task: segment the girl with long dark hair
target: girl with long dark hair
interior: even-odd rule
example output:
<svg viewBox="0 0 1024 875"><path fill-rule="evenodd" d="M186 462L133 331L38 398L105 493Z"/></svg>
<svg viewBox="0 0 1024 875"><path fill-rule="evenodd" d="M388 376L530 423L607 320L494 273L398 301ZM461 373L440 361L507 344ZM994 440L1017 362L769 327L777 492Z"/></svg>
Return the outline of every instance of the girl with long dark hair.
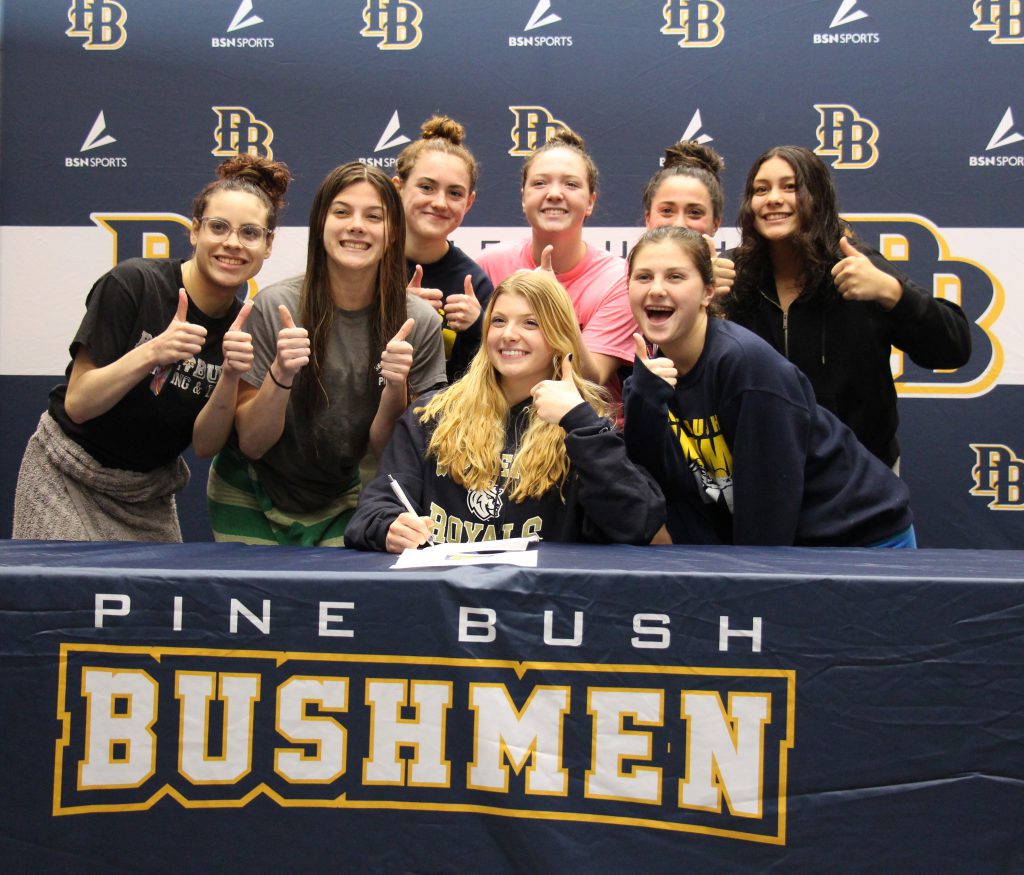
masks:
<svg viewBox="0 0 1024 875"><path fill-rule="evenodd" d="M256 359L240 390L236 415L237 445L226 448L212 464L208 493L215 538L249 543L343 545L345 528L359 495L359 464L370 445L379 454L390 436L395 421L413 397L446 381L438 315L424 300L407 294L404 255L404 212L392 180L375 168L353 161L332 170L319 186L310 213L306 274L266 287L257 297L250 321Z"/></svg>

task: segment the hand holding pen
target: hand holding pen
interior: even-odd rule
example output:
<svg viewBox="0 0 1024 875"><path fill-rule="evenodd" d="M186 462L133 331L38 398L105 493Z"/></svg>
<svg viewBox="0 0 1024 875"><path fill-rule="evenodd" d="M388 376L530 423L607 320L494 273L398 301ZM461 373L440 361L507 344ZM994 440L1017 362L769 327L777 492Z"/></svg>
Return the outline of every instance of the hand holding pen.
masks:
<svg viewBox="0 0 1024 875"><path fill-rule="evenodd" d="M420 516L397 480L390 473L387 480L396 497L406 509L391 524L386 535L386 548L388 552L399 553L406 549L434 543L428 524L429 518Z"/></svg>

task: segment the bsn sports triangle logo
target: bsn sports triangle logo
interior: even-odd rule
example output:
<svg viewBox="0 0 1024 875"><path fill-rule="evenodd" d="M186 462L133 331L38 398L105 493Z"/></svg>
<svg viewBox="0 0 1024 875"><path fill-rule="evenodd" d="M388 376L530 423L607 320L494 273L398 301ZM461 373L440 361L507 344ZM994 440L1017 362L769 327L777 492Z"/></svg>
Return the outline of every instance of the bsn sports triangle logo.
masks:
<svg viewBox="0 0 1024 875"><path fill-rule="evenodd" d="M830 29L839 27L868 17L868 13L861 10L856 10L857 0L843 0L830 25Z"/></svg>
<svg viewBox="0 0 1024 875"><path fill-rule="evenodd" d="M262 23L264 20L255 14L249 14L253 12L253 5L252 0L242 0L232 20L227 29L228 33L232 32Z"/></svg>
<svg viewBox="0 0 1024 875"><path fill-rule="evenodd" d="M376 153L378 152L411 142L410 138L399 133L400 127L399 112L395 110L388 124L384 130L374 149Z"/></svg>
<svg viewBox="0 0 1024 875"><path fill-rule="evenodd" d="M548 14L551 8L550 0L540 0L532 13L528 22L524 28L524 32L550 25L562 20L561 17L554 13Z"/></svg>
<svg viewBox="0 0 1024 875"><path fill-rule="evenodd" d="M80 152L84 152L117 142L116 138L106 133L106 129L104 113L101 109L80 149Z"/></svg>
<svg viewBox="0 0 1024 875"><path fill-rule="evenodd" d="M1018 132L1011 132L1014 125L1014 120L1011 107L1008 106L1001 120L997 126L986 148L986 151L997 149L1024 140L1024 135Z"/></svg>
<svg viewBox="0 0 1024 875"><path fill-rule="evenodd" d="M688 141L692 140L700 144L704 144L713 141L713 137L704 133L700 133L702 126L701 112L699 107L694 113L689 123L680 139L682 141Z"/></svg>

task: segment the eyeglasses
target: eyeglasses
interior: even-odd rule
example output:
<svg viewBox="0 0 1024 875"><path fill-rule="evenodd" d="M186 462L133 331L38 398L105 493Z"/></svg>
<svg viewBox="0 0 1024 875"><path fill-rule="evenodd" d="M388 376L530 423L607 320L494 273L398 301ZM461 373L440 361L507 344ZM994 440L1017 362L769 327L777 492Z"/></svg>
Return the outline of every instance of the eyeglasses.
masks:
<svg viewBox="0 0 1024 875"><path fill-rule="evenodd" d="M216 217L205 217L200 220L200 225L204 227L209 237L216 242L225 241L234 231L241 245L248 248L253 248L262 244L273 232L265 227L254 224L245 224L237 228L224 219Z"/></svg>

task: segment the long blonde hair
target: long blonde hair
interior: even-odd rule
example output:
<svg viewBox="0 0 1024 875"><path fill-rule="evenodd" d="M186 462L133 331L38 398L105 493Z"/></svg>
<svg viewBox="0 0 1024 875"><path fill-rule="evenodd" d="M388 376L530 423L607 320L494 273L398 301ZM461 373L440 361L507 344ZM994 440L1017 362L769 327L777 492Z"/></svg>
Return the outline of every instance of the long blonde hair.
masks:
<svg viewBox="0 0 1024 875"><path fill-rule="evenodd" d="M464 376L428 401L425 406L416 409L422 424L437 423L428 445L428 452L456 483L469 490L484 490L495 486L501 477L501 457L505 444L509 405L500 386L500 376L492 365L487 352L486 337L495 303L504 294L518 294L528 300L547 343L554 351L550 379L560 379L563 358L571 353L576 363L581 360L582 341L572 305L566 292L549 271L518 272L505 279L493 292L483 319L484 340ZM570 469L562 427L541 420L531 406L528 426L505 479L511 486L508 496L515 502L541 497L554 486L561 488ZM609 414L608 396L601 387L582 378L574 371L574 382L581 395L602 417Z"/></svg>

